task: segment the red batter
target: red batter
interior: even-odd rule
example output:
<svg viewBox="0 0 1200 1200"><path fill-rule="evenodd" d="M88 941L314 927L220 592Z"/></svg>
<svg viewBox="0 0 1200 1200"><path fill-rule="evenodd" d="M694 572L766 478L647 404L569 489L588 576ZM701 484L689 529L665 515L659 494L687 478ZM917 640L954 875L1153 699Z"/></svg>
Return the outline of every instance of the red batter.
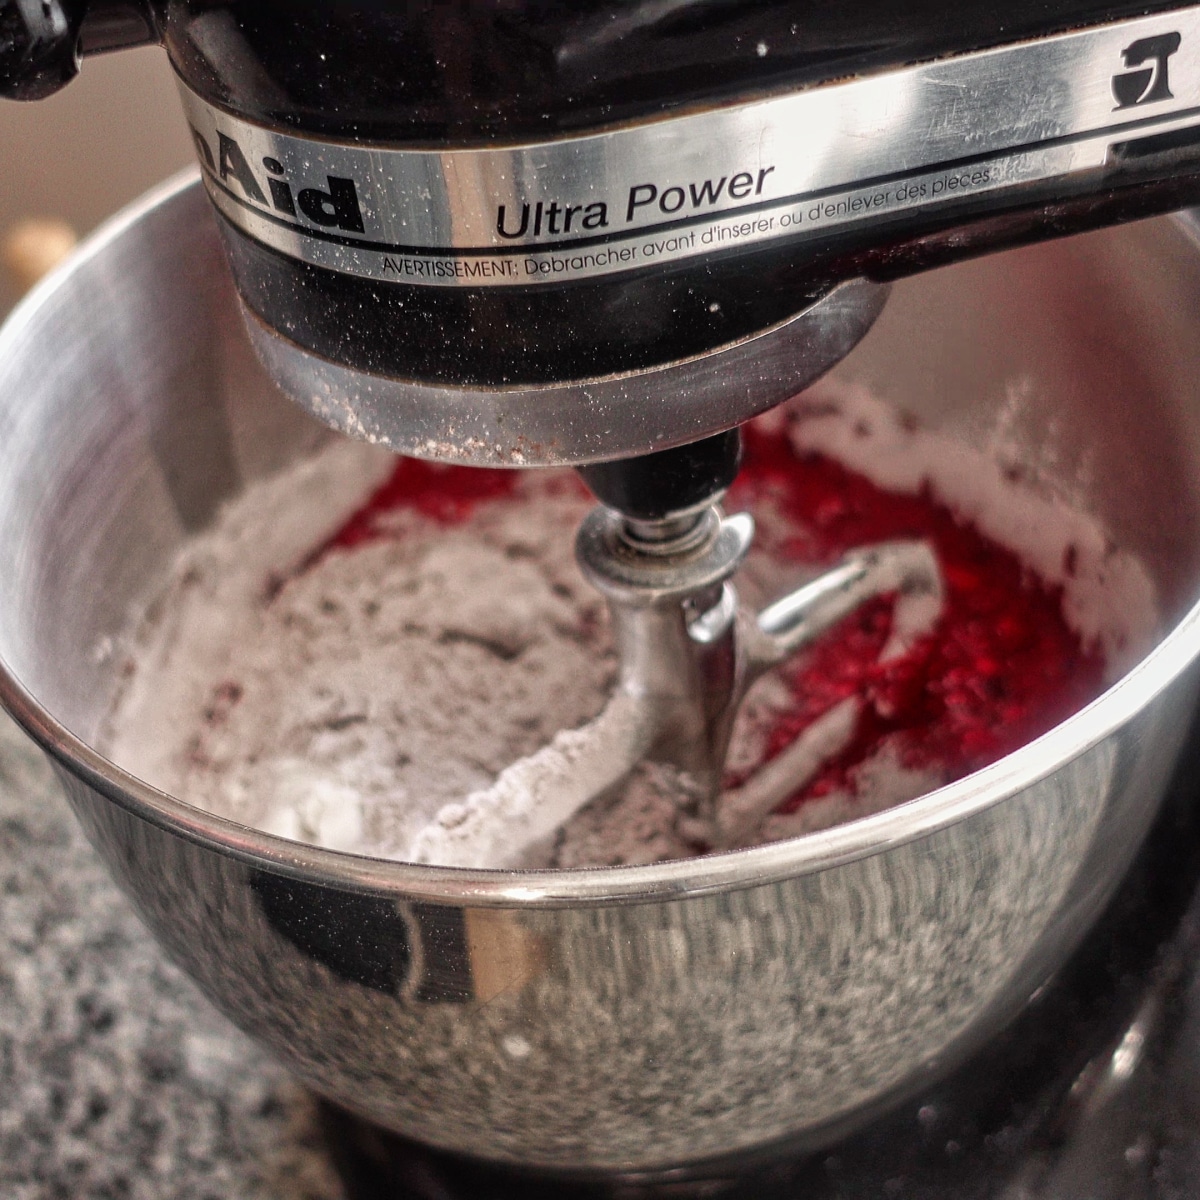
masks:
<svg viewBox="0 0 1200 1200"><path fill-rule="evenodd" d="M908 767L938 769L948 781L978 769L1053 727L1102 691L1104 663L1099 651L1086 649L1063 619L1061 589L1047 586L1011 554L924 492L914 497L885 493L864 477L818 455L798 459L785 433L767 434L752 426L747 429L746 466L732 492L731 505L753 509L756 501L771 495L804 532L784 548L800 562L831 563L857 545L898 538L923 538L934 546L946 587L943 613L934 633L894 662L879 664L878 656L890 633L891 604L884 599L865 605L788 668L796 706L773 730L771 754L786 745L811 721L847 695L864 694L870 701L851 747L823 770L790 805L845 787L847 771L875 753L884 739L899 734L893 743Z"/></svg>
<svg viewBox="0 0 1200 1200"><path fill-rule="evenodd" d="M1063 619L1061 589L1046 586L1010 552L991 541L928 495L902 496L884 492L863 477L821 456L798 457L785 433L748 426L744 467L730 495L730 508L751 510L768 499L795 523L796 532L777 549L806 564L830 564L853 547L896 538L924 538L935 547L945 584L945 608L935 631L900 659L881 665L877 658L890 633L891 605L886 598L864 606L784 670L796 702L771 731L771 755L790 743L810 722L847 696L862 695L869 700L852 744L783 808L790 811L807 799L846 789L853 767L874 755L886 739L907 767L935 770L947 780L965 775L1042 734L1102 691L1104 663L1098 651L1085 648ZM519 481L517 472L441 466L401 459L392 476L342 528L330 545L347 549L379 535L376 516L406 505L449 525L465 519L479 503L513 494Z"/></svg>

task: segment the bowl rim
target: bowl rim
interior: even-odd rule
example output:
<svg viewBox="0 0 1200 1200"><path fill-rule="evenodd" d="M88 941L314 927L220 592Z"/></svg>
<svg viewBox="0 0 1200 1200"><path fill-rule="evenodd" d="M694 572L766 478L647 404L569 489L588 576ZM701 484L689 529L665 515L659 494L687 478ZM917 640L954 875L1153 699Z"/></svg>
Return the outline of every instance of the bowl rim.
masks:
<svg viewBox="0 0 1200 1200"><path fill-rule="evenodd" d="M61 769L131 815L207 849L255 867L321 885L454 905L536 908L620 904L679 899L772 884L868 858L918 840L988 810L1056 772L1138 717L1200 657L1200 601L1196 602L1148 655L1093 701L1043 735L980 770L911 801L828 829L757 847L650 865L518 871L443 867L366 857L290 841L209 813L145 783L104 757L65 727L25 688L0 655L0 704ZM42 310L54 304L59 288L148 217L204 200L197 167L169 178L109 219L19 303L0 331L0 363L8 358ZM1200 237L1195 216L1178 213L1170 219L1199 251Z"/></svg>

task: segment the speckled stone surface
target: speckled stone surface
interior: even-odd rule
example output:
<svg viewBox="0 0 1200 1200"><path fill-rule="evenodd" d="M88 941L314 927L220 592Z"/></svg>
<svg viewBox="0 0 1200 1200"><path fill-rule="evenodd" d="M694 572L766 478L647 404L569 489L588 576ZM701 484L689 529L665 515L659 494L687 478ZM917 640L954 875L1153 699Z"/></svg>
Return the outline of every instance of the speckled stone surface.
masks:
<svg viewBox="0 0 1200 1200"><path fill-rule="evenodd" d="M315 1104L273 1061L224 1020L157 949L83 837L39 751L0 712L0 1196L7 1200L109 1200L342 1200L342 1190L322 1144Z"/></svg>

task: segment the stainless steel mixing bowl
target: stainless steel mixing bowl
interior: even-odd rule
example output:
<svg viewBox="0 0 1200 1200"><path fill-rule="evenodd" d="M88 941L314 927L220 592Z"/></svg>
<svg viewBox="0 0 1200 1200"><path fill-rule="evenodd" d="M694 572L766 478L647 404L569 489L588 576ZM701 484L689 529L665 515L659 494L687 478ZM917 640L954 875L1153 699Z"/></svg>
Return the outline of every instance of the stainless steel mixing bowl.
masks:
<svg viewBox="0 0 1200 1200"><path fill-rule="evenodd" d="M1026 447L1030 470L1083 498L1155 577L1170 631L1150 657L1085 711L996 765L920 800L831 831L763 848L662 866L524 875L414 867L303 847L210 816L133 778L90 748L121 664L109 647L134 605L161 581L179 544L249 479L276 470L330 436L273 390L249 350L208 208L197 184L184 179L119 218L21 306L0 340L0 698L52 758L83 827L164 947L235 1022L264 1042L315 1090L384 1125L441 1147L502 1160L579 1170L634 1171L733 1154L784 1140L811 1147L872 1115L950 1066L1013 1015L1075 945L1118 881L1150 823L1192 707L1200 618L1200 250L1187 223L1161 221L983 260L898 285L878 326L840 370L929 423L976 444L991 435L1016 388L1037 400L1006 433Z"/></svg>

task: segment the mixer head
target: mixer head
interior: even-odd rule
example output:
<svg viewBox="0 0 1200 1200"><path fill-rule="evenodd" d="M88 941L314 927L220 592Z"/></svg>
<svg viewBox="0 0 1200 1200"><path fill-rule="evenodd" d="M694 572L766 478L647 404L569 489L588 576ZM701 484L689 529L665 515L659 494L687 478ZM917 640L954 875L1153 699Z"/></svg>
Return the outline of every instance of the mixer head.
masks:
<svg viewBox="0 0 1200 1200"><path fill-rule="evenodd" d="M849 352L881 308L885 280L964 255L1179 206L1200 197L1200 7L1093 0L1009 0L999 21L992 5L939 6L872 0L832 8L805 1L551 4L525 0L501 4L267 3L256 0L9 0L0 29L0 94L37 98L69 80L81 54L160 40L175 66L202 174L217 213L257 352L291 397L335 427L415 456L485 465L581 464L649 453L726 430L795 393Z"/></svg>

